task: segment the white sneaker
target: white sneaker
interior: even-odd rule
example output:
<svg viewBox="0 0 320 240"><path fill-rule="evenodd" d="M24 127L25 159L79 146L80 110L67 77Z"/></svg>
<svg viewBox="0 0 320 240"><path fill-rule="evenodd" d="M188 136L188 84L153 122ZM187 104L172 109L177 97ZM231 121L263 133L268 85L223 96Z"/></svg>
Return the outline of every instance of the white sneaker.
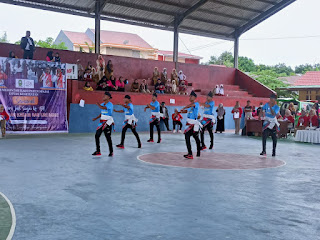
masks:
<svg viewBox="0 0 320 240"><path fill-rule="evenodd" d="M173 133L176 133L176 130L174 128Z"/></svg>
<svg viewBox="0 0 320 240"><path fill-rule="evenodd" d="M182 133L182 130L179 130L179 133Z"/></svg>

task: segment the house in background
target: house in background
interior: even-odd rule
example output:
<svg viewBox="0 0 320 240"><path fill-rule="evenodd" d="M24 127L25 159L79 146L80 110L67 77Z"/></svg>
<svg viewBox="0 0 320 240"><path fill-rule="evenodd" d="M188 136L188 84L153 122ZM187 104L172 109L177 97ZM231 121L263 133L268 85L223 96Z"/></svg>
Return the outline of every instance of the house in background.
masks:
<svg viewBox="0 0 320 240"><path fill-rule="evenodd" d="M136 34L101 30L100 35L100 48L101 54L118 56L140 58L153 60L166 61L173 61L173 51L158 51L158 49L154 48L146 42L146 41ZM58 44L64 42L68 49L72 51L80 51L87 52L94 51L94 44L95 38L93 29L87 29L86 32L76 32L61 30L54 43L54 44ZM196 56L188 54L179 53L178 61L182 63L188 63L199 64L201 57Z"/></svg>
<svg viewBox="0 0 320 240"><path fill-rule="evenodd" d="M307 101L305 100L312 101L316 101L316 100L320 102L320 71L312 71L305 73L305 74L295 81L293 85L285 89L287 89L291 91L295 91L299 93L299 100L302 101Z"/></svg>

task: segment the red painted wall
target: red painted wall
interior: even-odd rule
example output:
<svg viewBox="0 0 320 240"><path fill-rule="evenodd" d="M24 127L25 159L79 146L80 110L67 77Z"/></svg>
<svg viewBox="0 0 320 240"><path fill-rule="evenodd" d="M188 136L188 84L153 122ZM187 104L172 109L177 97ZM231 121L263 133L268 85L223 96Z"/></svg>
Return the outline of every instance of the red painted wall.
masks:
<svg viewBox="0 0 320 240"><path fill-rule="evenodd" d="M190 59L186 58L185 61L185 63L192 64L199 64L200 62L200 60L198 59Z"/></svg>
<svg viewBox="0 0 320 240"><path fill-rule="evenodd" d="M262 97L267 98L275 91L273 91L250 77L246 74L238 70L236 70L236 73L235 84L239 85L241 89L243 89L247 91L251 94L256 97Z"/></svg>

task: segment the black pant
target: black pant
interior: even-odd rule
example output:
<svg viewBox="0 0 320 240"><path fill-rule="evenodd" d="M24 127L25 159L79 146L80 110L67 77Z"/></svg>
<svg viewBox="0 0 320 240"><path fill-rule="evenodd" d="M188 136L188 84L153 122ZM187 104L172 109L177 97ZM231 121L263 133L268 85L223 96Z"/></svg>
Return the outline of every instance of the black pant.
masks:
<svg viewBox="0 0 320 240"><path fill-rule="evenodd" d="M26 59L33 59L33 51L28 50L24 50L24 53L23 58Z"/></svg>
<svg viewBox="0 0 320 240"><path fill-rule="evenodd" d="M205 130L208 130L210 137L210 146L212 149L214 140L213 131L213 127L211 123L209 123L209 124L202 128L201 135L201 144L203 148L205 145L204 140L204 136Z"/></svg>
<svg viewBox="0 0 320 240"><path fill-rule="evenodd" d="M173 129L175 130L176 129L176 125L179 125L179 130L183 129L182 128L182 123L179 121L173 121Z"/></svg>
<svg viewBox="0 0 320 240"><path fill-rule="evenodd" d="M271 135L273 143L273 152L275 152L277 144L277 133L275 128L271 129L268 128L264 130L262 136L262 142L263 152L266 152L266 144L267 138Z"/></svg>
<svg viewBox="0 0 320 240"><path fill-rule="evenodd" d="M192 128L191 130L185 133L185 138L188 151L188 154L192 155L191 141L190 140L190 139L192 135L195 140L197 145L197 155L200 155L200 147L199 132L194 132Z"/></svg>
<svg viewBox="0 0 320 240"><path fill-rule="evenodd" d="M158 119L156 120L151 123L150 124L150 139L153 139L153 130L154 126L156 126L158 134L158 140L162 139L161 138L160 123Z"/></svg>
<svg viewBox="0 0 320 240"><path fill-rule="evenodd" d="M128 128L132 130L132 132L136 138L139 146L140 144L141 146L141 142L138 134L136 130L136 128L129 124L127 124L123 127L122 132L121 139L121 143L119 144L124 145L125 137L126 132Z"/></svg>
<svg viewBox="0 0 320 240"><path fill-rule="evenodd" d="M102 131L102 127L97 130L95 135L96 147L96 151L99 152L100 152L100 137L103 131L104 133L104 134L107 140L109 147L109 152L112 153L113 153L112 139L111 138L112 126L108 126L103 130Z"/></svg>
<svg viewBox="0 0 320 240"><path fill-rule="evenodd" d="M161 120L163 120L166 127L168 131L170 131L169 126L169 119L167 118L161 118Z"/></svg>

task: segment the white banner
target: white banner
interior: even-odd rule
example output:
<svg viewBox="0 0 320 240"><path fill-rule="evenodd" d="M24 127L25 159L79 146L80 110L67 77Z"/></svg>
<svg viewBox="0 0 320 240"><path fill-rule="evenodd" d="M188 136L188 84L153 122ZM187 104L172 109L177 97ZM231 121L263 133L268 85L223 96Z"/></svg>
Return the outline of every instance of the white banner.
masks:
<svg viewBox="0 0 320 240"><path fill-rule="evenodd" d="M78 78L78 68L77 64L68 64L67 62L66 67L66 75L67 79L77 80Z"/></svg>

